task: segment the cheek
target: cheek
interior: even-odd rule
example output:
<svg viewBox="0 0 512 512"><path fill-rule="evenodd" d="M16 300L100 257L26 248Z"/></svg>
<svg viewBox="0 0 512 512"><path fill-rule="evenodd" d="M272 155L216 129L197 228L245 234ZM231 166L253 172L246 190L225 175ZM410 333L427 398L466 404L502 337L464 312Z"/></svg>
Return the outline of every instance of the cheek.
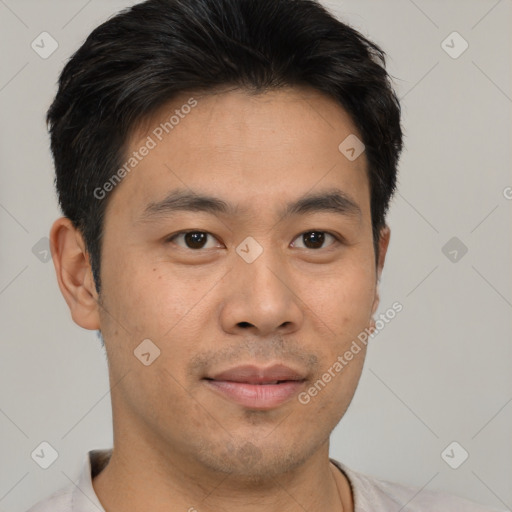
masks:
<svg viewBox="0 0 512 512"><path fill-rule="evenodd" d="M316 316L335 332L336 334L346 336L348 330L352 335L357 333L351 332L366 327L371 317L371 310L375 295L375 271L371 263L367 265L348 263L341 265L335 270L316 279L304 278L301 287L302 291L300 295L306 305L310 306Z"/></svg>
<svg viewBox="0 0 512 512"><path fill-rule="evenodd" d="M194 279L190 279L190 273L185 276L179 268L174 268L161 262L148 261L134 255L119 261L111 266L111 271L105 281L105 289L109 289L108 300L113 314L123 322L129 332L137 336L161 338L183 319L194 307L204 293L201 283Z"/></svg>

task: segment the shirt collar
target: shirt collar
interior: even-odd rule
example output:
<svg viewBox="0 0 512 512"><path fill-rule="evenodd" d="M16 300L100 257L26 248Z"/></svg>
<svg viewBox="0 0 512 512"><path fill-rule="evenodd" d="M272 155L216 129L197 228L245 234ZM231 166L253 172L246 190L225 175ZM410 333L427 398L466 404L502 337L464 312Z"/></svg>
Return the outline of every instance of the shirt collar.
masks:
<svg viewBox="0 0 512 512"><path fill-rule="evenodd" d="M106 466L110 458L112 451L110 448L103 450L93 450L88 452L85 457L83 467L77 484L76 484L72 494L72 506L71 510L74 512L105 512L94 490L92 483L93 478Z"/></svg>

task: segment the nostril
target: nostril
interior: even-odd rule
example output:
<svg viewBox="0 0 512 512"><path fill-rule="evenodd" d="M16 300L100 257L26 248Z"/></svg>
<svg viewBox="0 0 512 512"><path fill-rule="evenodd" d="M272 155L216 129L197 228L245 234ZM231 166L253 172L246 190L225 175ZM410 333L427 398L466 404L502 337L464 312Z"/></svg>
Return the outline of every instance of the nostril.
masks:
<svg viewBox="0 0 512 512"><path fill-rule="evenodd" d="M248 322L247 322L243 321L245 322L240 322L237 324L241 327L250 327L253 325Z"/></svg>

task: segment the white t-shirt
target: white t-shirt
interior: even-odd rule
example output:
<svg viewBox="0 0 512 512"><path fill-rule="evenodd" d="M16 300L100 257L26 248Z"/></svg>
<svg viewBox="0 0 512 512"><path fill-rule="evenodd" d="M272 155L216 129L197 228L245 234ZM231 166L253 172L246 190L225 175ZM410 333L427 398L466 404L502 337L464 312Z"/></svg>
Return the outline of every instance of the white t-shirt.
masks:
<svg viewBox="0 0 512 512"><path fill-rule="evenodd" d="M330 460L343 472L348 479L352 489L355 512L506 512L483 506L449 494L415 488L385 481L351 470L344 465L335 460ZM107 464L111 454L111 450L91 450L85 457L84 465L77 484L72 483L31 507L27 512L105 512L93 488L92 480Z"/></svg>

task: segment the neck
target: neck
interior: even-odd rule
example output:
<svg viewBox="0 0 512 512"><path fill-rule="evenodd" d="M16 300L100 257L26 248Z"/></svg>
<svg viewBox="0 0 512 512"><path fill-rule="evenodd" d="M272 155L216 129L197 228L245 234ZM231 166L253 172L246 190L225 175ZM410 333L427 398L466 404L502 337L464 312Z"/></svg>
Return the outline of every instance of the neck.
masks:
<svg viewBox="0 0 512 512"><path fill-rule="evenodd" d="M238 512L292 512L336 510L342 512L353 512L353 502L350 486L344 474L328 460L328 443L299 466L279 475L266 478L264 474L258 478L212 472L193 461L192 457L167 450L150 450L146 447L116 443L109 464L93 480L93 487L104 508L110 512L126 511L133 512L146 511L150 507L155 512L174 510L194 512L214 512L220 510L232 510Z"/></svg>

